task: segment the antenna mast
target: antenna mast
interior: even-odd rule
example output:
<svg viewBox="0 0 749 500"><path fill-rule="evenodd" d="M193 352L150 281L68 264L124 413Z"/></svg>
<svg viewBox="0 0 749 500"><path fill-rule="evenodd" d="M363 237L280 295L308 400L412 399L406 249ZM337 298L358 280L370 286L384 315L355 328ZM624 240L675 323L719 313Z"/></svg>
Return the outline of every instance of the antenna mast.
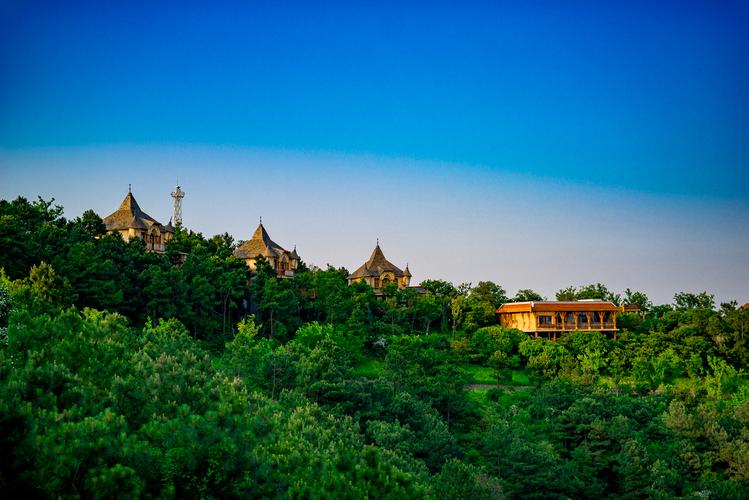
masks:
<svg viewBox="0 0 749 500"><path fill-rule="evenodd" d="M173 217L175 226L182 226L182 209L181 204L182 200L185 196L185 192L181 190L180 186L178 184L175 191L170 194L173 199L174 211Z"/></svg>

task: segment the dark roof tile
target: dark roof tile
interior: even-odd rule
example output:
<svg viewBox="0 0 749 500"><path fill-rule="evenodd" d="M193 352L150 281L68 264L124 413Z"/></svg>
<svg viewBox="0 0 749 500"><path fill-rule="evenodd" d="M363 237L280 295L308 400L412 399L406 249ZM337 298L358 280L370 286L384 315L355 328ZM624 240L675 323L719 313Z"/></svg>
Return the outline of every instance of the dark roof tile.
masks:
<svg viewBox="0 0 749 500"><path fill-rule="evenodd" d="M271 239L261 222L253 235L251 239L246 241L237 248L234 252L235 257L242 259L251 259L261 255L265 257L276 257L290 253ZM298 256L289 255L290 257L298 259Z"/></svg>
<svg viewBox="0 0 749 500"><path fill-rule="evenodd" d="M148 229L155 225L161 227L161 224L141 210L137 202L131 192L128 192L120 206L116 211L103 219L106 229L110 231L128 229L132 228L139 229Z"/></svg>
<svg viewBox="0 0 749 500"><path fill-rule="evenodd" d="M392 272L395 277L407 276L400 268L399 268L387 260L378 244L377 244L368 261L361 266L348 277L349 279L353 279L370 276L379 276L385 272Z"/></svg>

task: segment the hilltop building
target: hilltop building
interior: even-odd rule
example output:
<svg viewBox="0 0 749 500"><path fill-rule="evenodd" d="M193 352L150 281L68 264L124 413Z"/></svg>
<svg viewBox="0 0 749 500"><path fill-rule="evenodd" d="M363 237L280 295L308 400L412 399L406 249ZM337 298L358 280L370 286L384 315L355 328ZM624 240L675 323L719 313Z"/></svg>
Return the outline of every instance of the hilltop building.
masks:
<svg viewBox="0 0 749 500"><path fill-rule="evenodd" d="M256 260L258 256L262 256L266 259L276 272L278 277L293 278L300 259L296 251L296 247L290 252L286 250L271 239L261 221L251 239L246 241L238 247L234 252L234 256L245 261L246 264L253 272L256 268Z"/></svg>
<svg viewBox="0 0 749 500"><path fill-rule="evenodd" d="M400 288L409 287L411 275L407 264L404 271L387 260L377 241L376 246L368 260L354 272L348 276L348 281L349 285L355 282L363 281L370 285L375 291L376 296L382 294L382 287L390 283L394 283Z"/></svg>
<svg viewBox="0 0 749 500"><path fill-rule="evenodd" d="M644 308L638 304L631 304L623 303L621 306L621 312L624 314L635 314L641 317L641 319L645 319L645 317L648 311Z"/></svg>
<svg viewBox="0 0 749 500"><path fill-rule="evenodd" d="M515 328L538 337L540 333L545 333L550 338L556 339L559 333L574 331L592 331L611 332L616 337L616 319L619 308L610 301L594 300L581 300L577 301L538 301L507 303L497 309L498 320L503 327Z"/></svg>
<svg viewBox="0 0 749 500"><path fill-rule="evenodd" d="M119 233L126 242L134 238L139 238L145 241L147 250L161 253L165 251L166 245L173 235L174 229L170 221L167 225L163 225L141 210L130 189L117 211L102 219L108 234Z"/></svg>

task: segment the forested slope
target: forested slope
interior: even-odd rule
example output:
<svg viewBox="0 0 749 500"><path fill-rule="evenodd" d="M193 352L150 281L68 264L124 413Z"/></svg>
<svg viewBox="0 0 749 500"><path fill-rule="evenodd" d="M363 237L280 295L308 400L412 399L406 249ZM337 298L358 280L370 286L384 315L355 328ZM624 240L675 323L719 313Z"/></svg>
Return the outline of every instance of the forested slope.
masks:
<svg viewBox="0 0 749 500"><path fill-rule="evenodd" d="M436 279L424 282L425 294L390 287L379 301L367 285L346 286L345 269L301 269L295 280L277 280L262 262L251 286L245 265L231 256L234 242L226 235L211 238L179 229L166 255L147 254L142 244L104 235L100 219L91 211L69 222L50 201L0 200L0 390L0 490L14 497L408 497L511 498L670 497L749 498L749 395L746 342L749 312L727 303L716 309L709 294L677 293L673 305L651 307L649 316L623 316L618 340L593 332L566 334L556 343L495 326L494 309L508 299L502 287L491 282L456 286ZM619 298L601 284L560 290L560 298ZM644 294L627 290L624 297L647 303ZM522 290L517 297L538 300L533 290Z"/></svg>

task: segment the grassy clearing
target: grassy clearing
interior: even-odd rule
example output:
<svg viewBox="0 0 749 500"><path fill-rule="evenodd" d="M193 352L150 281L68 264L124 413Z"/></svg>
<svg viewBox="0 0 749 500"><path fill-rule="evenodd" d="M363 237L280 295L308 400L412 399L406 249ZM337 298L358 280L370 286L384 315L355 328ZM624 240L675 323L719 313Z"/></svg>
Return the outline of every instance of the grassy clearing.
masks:
<svg viewBox="0 0 749 500"><path fill-rule="evenodd" d="M355 375L371 378L377 378L382 375L384 368L384 361L377 359L368 358L358 365L354 367L353 371Z"/></svg>
<svg viewBox="0 0 749 500"><path fill-rule="evenodd" d="M463 371L468 375L468 384L473 384L496 385L497 381L493 369L483 366L471 364L466 364L462 366ZM355 375L371 378L378 378L383 374L384 366L384 361L376 358L367 358L359 364L355 366L353 370ZM526 386L530 385L528 374L526 370L512 370L512 380L502 381L501 385L510 386Z"/></svg>
<svg viewBox="0 0 749 500"><path fill-rule="evenodd" d="M513 405L521 405L526 402L534 389L532 388L523 388L519 387L515 389L511 388L504 389L500 389L498 400L493 400L489 398L490 391L494 389L483 387L475 389L466 392L466 398L478 404L481 408L486 409L494 405L498 405L507 408Z"/></svg>
<svg viewBox="0 0 749 500"><path fill-rule="evenodd" d="M493 369L483 366L468 364L463 366L463 370L469 377L469 384L487 384L496 385L498 382ZM530 385L528 374L526 370L512 370L512 381L502 381L501 385L519 385L521 386Z"/></svg>
<svg viewBox="0 0 749 500"><path fill-rule="evenodd" d="M512 379L512 385L530 385L529 377L527 371L523 370L513 370Z"/></svg>
<svg viewBox="0 0 749 500"><path fill-rule="evenodd" d="M497 380L492 369L488 367L468 364L463 366L464 372L469 375L470 378L469 383L474 384L496 384Z"/></svg>

